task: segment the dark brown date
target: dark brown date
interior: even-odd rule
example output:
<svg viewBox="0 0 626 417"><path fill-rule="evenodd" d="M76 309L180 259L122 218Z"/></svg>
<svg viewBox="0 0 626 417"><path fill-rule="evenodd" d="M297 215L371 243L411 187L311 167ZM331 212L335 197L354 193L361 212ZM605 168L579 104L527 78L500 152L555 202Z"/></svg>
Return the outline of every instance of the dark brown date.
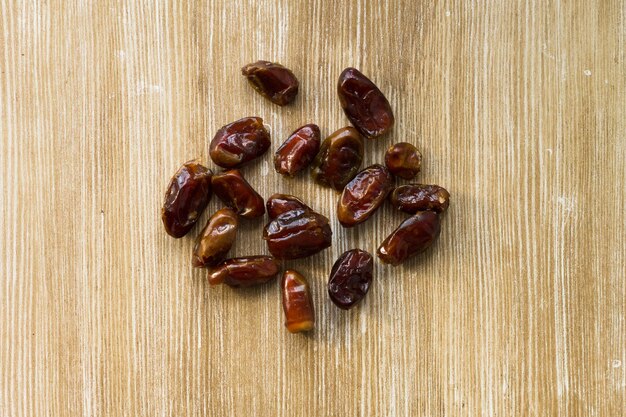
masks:
<svg viewBox="0 0 626 417"><path fill-rule="evenodd" d="M331 245L332 232L327 218L311 210L301 209L294 209L279 215L265 226L263 238L267 243L270 253L278 259L293 259L307 257L319 252Z"/></svg>
<svg viewBox="0 0 626 417"><path fill-rule="evenodd" d="M276 218L280 214L296 209L310 210L312 209L295 196L287 194L273 194L267 201L266 206L268 215L271 220Z"/></svg>
<svg viewBox="0 0 626 417"><path fill-rule="evenodd" d="M199 163L197 160L191 160L182 165L172 178L167 189L161 213L162 221L164 225L166 232L173 237L179 238L187 234L194 225L206 207L211 197L211 185L212 171Z"/></svg>
<svg viewBox="0 0 626 417"><path fill-rule="evenodd" d="M210 156L214 163L225 168L235 168L243 165L264 154L269 148L271 144L270 134L263 125L263 120L258 117L246 117L226 125L219 129L210 144Z"/></svg>
<svg viewBox="0 0 626 417"><path fill-rule="evenodd" d="M432 245L440 233L440 220L438 214L432 211L421 211L401 223L399 227L384 240L378 249L377 254L380 259L385 263L394 265L398 265L415 255L422 252Z"/></svg>
<svg viewBox="0 0 626 417"><path fill-rule="evenodd" d="M291 70L279 64L266 61L259 61L247 65L242 68L242 73L248 80L254 89L259 93L274 103L283 106L293 102L298 92L299 82Z"/></svg>
<svg viewBox="0 0 626 417"><path fill-rule="evenodd" d="M446 211L449 205L450 194L445 188L436 185L410 184L396 187L393 191L390 197L392 205L397 209L410 214L414 214L419 211L430 210L440 213Z"/></svg>
<svg viewBox="0 0 626 417"><path fill-rule="evenodd" d="M193 249L192 264L195 267L202 267L213 266L222 261L232 246L235 240L238 223L238 217L234 210L230 208L222 208L215 213L207 222L205 227L197 238Z"/></svg>
<svg viewBox="0 0 626 417"><path fill-rule="evenodd" d="M373 268L373 260L371 255L367 252L360 249L352 249L342 254L337 260L332 268L328 285L328 292L331 299L335 305L342 309L347 310L351 308L363 299L368 291L372 280Z"/></svg>
<svg viewBox="0 0 626 417"><path fill-rule="evenodd" d="M340 74L337 90L341 105L346 115L350 121L362 135L371 138L380 136L388 132L392 127L394 123L394 116L389 102L380 90L375 84L359 71L354 68L347 68Z"/></svg>
<svg viewBox="0 0 626 417"><path fill-rule="evenodd" d="M406 142L401 142L393 145L387 150L385 157L385 164L391 173L395 176L409 180L415 177L421 168L421 164L422 156L415 146Z"/></svg>
<svg viewBox="0 0 626 417"><path fill-rule="evenodd" d="M212 179L213 192L229 207L235 210L239 215L249 218L262 217L265 212L265 207L263 198L255 191L242 175L239 170L234 169L215 174Z"/></svg>
<svg viewBox="0 0 626 417"><path fill-rule="evenodd" d="M274 162L276 171L281 174L292 177L308 166L318 153L320 145L320 130L318 126L314 124L307 124L295 130L283 144L278 149L275 154Z"/></svg>
<svg viewBox="0 0 626 417"><path fill-rule="evenodd" d="M388 170L383 165L375 164L359 172L345 187L339 200L337 207L337 216L341 225L345 227L352 227L367 220L380 206L385 200L393 186L392 177Z"/></svg>
<svg viewBox="0 0 626 417"><path fill-rule="evenodd" d="M283 275L282 282L282 301L285 318L285 325L290 333L294 333L312 330L315 322L314 313L314 308L310 289L307 281L301 274L294 270L286 270Z"/></svg>
<svg viewBox="0 0 626 417"><path fill-rule="evenodd" d="M215 285L223 283L233 287L247 287L262 284L268 282L278 274L279 268L274 258L267 256L254 256L250 257L244 257L228 259L209 271L208 278L210 284Z"/></svg>
<svg viewBox="0 0 626 417"><path fill-rule="evenodd" d="M364 148L363 141L357 130L351 127L345 127L338 130L325 139L321 146L320 150L312 165L311 175L314 180L321 185L330 187L340 192L344 187L357 173L363 158Z"/></svg>

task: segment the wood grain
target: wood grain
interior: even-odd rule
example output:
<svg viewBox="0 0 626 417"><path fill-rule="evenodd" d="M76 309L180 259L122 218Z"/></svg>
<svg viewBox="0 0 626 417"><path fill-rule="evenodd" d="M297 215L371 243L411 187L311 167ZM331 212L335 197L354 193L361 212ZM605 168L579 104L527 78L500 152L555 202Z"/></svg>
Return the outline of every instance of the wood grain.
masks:
<svg viewBox="0 0 626 417"><path fill-rule="evenodd" d="M0 0L0 231L0 415L5 416L181 416L375 416L622 416L626 414L625 229L626 127L626 4L622 1L331 1L46 1ZM357 66L385 91L396 113L397 125L390 137L367 142L365 164L380 161L385 147L398 140L413 142L425 155L419 181L447 186L453 199L439 242L431 251L397 269L376 264L376 280L366 300L353 311L341 312L328 301L325 286L330 266L342 251L358 246L371 252L403 217L386 207L367 223L353 230L342 230L334 216L335 194L302 177L288 182L274 173L269 154L243 171L264 197L278 191L294 193L331 218L336 241L332 248L308 260L288 262L309 277L316 296L318 327L309 337L285 332L277 284L246 291L208 287L203 274L189 266L193 235L178 241L165 235L158 214L168 179L183 161L197 157L208 160L208 142L218 127L243 116L260 115L271 127L275 149L297 125L316 121L325 135L347 124L335 93L336 78L345 66ZM275 60L295 70L302 83L296 104L281 109L254 93L239 74L239 67L257 59ZM239 255L264 253L261 221L247 221L233 253ZM208 212L220 206L214 198Z"/></svg>

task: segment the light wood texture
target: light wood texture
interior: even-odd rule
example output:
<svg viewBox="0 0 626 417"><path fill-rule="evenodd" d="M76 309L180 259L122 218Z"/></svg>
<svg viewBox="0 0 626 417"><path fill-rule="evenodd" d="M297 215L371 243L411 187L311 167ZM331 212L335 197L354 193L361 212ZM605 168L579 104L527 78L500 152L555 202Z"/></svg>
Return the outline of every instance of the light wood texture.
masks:
<svg viewBox="0 0 626 417"><path fill-rule="evenodd" d="M253 416L507 416L622 416L626 414L625 258L626 98L626 6L623 1L352 1L52 1L0 0L0 353L0 415L5 416ZM271 127L275 149L298 125L316 121L325 135L347 124L335 93L336 78L345 66L357 66L384 90L396 113L397 125L391 136L366 143L366 164L381 161L384 150L395 141L411 141L424 153L424 168L417 180L447 186L453 197L438 244L429 252L398 268L375 265L375 282L365 301L349 313L330 304L325 288L329 269L339 254L355 245L371 252L403 217L387 206L366 223L352 230L342 230L333 215L337 194L314 185L306 176L288 182L274 173L270 153L243 171L264 197L278 191L294 193L334 220L335 246L316 257L287 263L310 277L317 309L318 328L307 336L286 333L277 284L247 291L209 287L202 272L189 267L194 234L178 241L166 236L159 217L165 185L181 163L196 156L208 160L208 141L220 126L243 116L260 115ZM277 60L295 71L303 86L295 104L281 109L256 94L238 73L241 65L259 59ZM259 237L264 221L245 221L234 255L258 254L267 251ZM208 213L221 205L213 198Z"/></svg>

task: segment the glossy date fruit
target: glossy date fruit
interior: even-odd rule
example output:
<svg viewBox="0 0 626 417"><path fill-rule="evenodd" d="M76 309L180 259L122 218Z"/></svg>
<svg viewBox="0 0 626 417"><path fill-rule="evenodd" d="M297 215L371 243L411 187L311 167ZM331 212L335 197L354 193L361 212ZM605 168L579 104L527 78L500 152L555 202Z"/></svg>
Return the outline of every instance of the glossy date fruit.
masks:
<svg viewBox="0 0 626 417"><path fill-rule="evenodd" d="M337 217L341 225L345 227L352 227L365 221L376 211L385 200L393 186L392 176L386 168L380 164L376 164L366 168L357 174L345 187L339 200L337 207Z"/></svg>
<svg viewBox="0 0 626 417"><path fill-rule="evenodd" d="M228 259L209 271L208 278L210 284L215 285L223 283L232 287L247 287L262 284L271 280L278 274L279 268L274 258L270 256L254 256L250 257L243 257Z"/></svg>
<svg viewBox="0 0 626 417"><path fill-rule="evenodd" d="M327 218L309 209L294 209L281 214L267 224L264 229L263 238L267 243L269 252L278 259L295 259L310 256L330 246L332 238L332 232Z"/></svg>
<svg viewBox="0 0 626 417"><path fill-rule="evenodd" d="M202 267L213 266L223 260L235 241L238 224L238 217L234 210L230 208L222 208L215 213L207 222L205 227L197 238L193 249L192 264L195 267Z"/></svg>
<svg viewBox="0 0 626 417"><path fill-rule="evenodd" d="M415 255L422 252L432 245L440 233L440 222L439 215L432 211L421 211L402 222L399 227L384 240L378 249L377 254L381 261L395 266L400 264Z"/></svg>
<svg viewBox="0 0 626 417"><path fill-rule="evenodd" d="M367 252L360 249L352 249L342 254L337 260L332 268L328 285L328 292L331 299L335 305L340 308L346 310L350 309L364 298L368 291L372 280L373 270L373 260L371 255Z"/></svg>
<svg viewBox="0 0 626 417"><path fill-rule="evenodd" d="M421 168L421 164L422 156L415 146L406 142L401 142L393 145L387 150L385 157L385 164L391 173L395 176L409 180L415 177Z"/></svg>
<svg viewBox="0 0 626 417"><path fill-rule="evenodd" d="M311 177L318 183L324 186L328 186L340 192L344 187L357 173L363 158L364 148L363 141L357 130L351 127L345 127L336 131L326 138L322 144L319 152L312 165Z"/></svg>
<svg viewBox="0 0 626 417"><path fill-rule="evenodd" d="M239 170L233 170L226 171L213 175L212 182L213 192L229 207L233 209L240 215L247 218L263 217L265 210L264 199L254 190L241 174Z"/></svg>
<svg viewBox="0 0 626 417"><path fill-rule="evenodd" d="M450 194L445 188L436 185L410 184L396 187L393 191L390 197L392 205L397 209L410 214L414 214L419 211L430 210L440 213L446 211L449 205Z"/></svg>
<svg viewBox="0 0 626 417"><path fill-rule="evenodd" d="M257 117L246 117L226 125L219 129L210 144L209 152L210 156L214 163L224 168L235 168L243 165L264 154L269 148L271 144L270 134L266 129L261 118Z"/></svg>
<svg viewBox="0 0 626 417"><path fill-rule="evenodd" d="M266 206L269 219L275 219L279 215L286 212L296 209L310 210L312 209L295 196L287 194L277 194L272 195L267 201Z"/></svg>
<svg viewBox="0 0 626 417"><path fill-rule="evenodd" d="M290 333L294 333L312 330L315 322L313 302L310 289L307 281L300 273L294 270L286 270L283 275L282 280L282 303L285 316L285 325Z"/></svg>
<svg viewBox="0 0 626 417"><path fill-rule="evenodd" d="M211 197L211 185L212 171L199 163L197 160L191 160L182 165L172 178L167 189L161 213L162 221L164 225L166 232L173 237L179 238L187 234L195 224L198 219L206 207Z"/></svg>
<svg viewBox="0 0 626 417"><path fill-rule="evenodd" d="M307 124L295 130L283 144L276 151L274 160L275 170L280 174L292 177L308 166L318 153L320 145L320 130L318 126L314 124Z"/></svg>
<svg viewBox="0 0 626 417"><path fill-rule="evenodd" d="M374 138L382 135L388 132L392 127L394 123L394 116L390 105L387 99L376 85L358 70L354 68L346 68L340 75L338 83L337 90L341 105L346 115L350 121L363 136L370 138Z"/></svg>
<svg viewBox="0 0 626 417"><path fill-rule="evenodd" d="M247 65L242 68L242 73L248 80L254 89L259 93L274 103L283 106L294 101L298 92L299 82L291 70L279 64L266 61L259 61Z"/></svg>

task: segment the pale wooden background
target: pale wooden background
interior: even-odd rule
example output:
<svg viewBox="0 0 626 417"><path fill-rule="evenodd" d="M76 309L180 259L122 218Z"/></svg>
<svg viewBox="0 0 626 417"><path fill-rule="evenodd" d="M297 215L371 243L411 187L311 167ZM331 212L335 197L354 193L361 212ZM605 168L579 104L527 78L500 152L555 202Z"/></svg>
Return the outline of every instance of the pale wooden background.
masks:
<svg viewBox="0 0 626 417"><path fill-rule="evenodd" d="M0 416L140 416L172 415L243 416L405 416L624 416L626 400L625 252L626 104L626 4L620 0L586 1L329 1L48 1L0 0L0 293ZM453 197L440 240L432 251L397 269L377 265L374 286L361 306L345 313L330 303L324 290L330 268L339 253L356 246L372 251L403 217L386 208L355 230L341 230L333 214L337 195L302 178L287 182L273 172L270 154L243 171L265 198L275 191L292 192L333 219L336 245L319 256L290 264L308 275L315 293L318 327L309 337L285 332L277 284L251 290L209 288L202 273L189 267L193 236L177 241L164 234L158 213L169 177L185 159L208 158L208 142L218 127L243 116L260 115L272 127L274 149L298 125L316 121L325 135L347 124L335 93L336 78L345 66L356 66L372 77L390 99L398 124L390 137L367 143L366 164L381 161L383 150L395 141L411 141L423 151L425 164L418 181L446 185ZM239 74L240 66L257 59L275 60L293 68L302 83L296 104L282 109L257 96ZM246 221L234 254L262 254L266 248L259 238L263 221Z"/></svg>

